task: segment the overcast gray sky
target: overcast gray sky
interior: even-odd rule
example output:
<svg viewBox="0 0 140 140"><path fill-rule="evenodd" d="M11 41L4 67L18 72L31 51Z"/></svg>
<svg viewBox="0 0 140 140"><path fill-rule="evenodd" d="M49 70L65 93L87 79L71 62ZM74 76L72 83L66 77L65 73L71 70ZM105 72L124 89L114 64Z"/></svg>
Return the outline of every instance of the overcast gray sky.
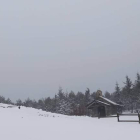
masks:
<svg viewBox="0 0 140 140"><path fill-rule="evenodd" d="M19 98L24 99L28 97L36 99L49 96L53 97L57 92L60 85L66 91L74 90L75 92L80 91L84 92L88 86L92 92L100 88L103 92L107 91L112 92L114 89L116 81L122 86L127 74L134 81L137 72L140 72L140 0L61 0L5 0L7 1L0 0L0 95L11 98L13 101Z"/></svg>

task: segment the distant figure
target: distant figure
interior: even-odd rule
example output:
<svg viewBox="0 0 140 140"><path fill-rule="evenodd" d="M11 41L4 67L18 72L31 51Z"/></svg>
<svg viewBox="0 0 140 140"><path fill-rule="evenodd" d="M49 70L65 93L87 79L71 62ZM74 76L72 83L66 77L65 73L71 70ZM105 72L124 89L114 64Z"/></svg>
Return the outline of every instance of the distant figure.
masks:
<svg viewBox="0 0 140 140"><path fill-rule="evenodd" d="M18 108L20 109L20 105Z"/></svg>

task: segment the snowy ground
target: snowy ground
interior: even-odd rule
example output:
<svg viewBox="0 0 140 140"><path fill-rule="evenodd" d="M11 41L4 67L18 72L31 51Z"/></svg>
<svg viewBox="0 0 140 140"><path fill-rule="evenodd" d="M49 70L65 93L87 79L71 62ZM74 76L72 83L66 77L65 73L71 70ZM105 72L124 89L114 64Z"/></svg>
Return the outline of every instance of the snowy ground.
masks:
<svg viewBox="0 0 140 140"><path fill-rule="evenodd" d="M82 117L68 116L50 113L30 108L21 107L21 109L18 109L18 107L12 107L8 105L0 104L0 136L1 140L56 140L132 140L139 139L140 135L140 124L135 122L136 123L119 123L117 122L117 118L106 118L102 119L86 117ZM132 117L130 118L138 121L138 117ZM129 118L125 117L127 119L131 119Z"/></svg>

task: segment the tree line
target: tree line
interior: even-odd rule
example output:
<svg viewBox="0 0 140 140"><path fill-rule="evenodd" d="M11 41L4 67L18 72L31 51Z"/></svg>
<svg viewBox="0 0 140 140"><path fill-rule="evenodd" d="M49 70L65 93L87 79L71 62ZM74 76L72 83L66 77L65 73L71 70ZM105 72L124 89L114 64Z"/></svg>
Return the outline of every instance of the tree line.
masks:
<svg viewBox="0 0 140 140"><path fill-rule="evenodd" d="M25 101L23 101L20 99L17 100L16 103L14 103L9 99L10 98L6 99L2 96L0 96L0 102L3 103L10 104L14 104L20 106L30 107L38 109L42 109L42 110L50 112L63 114L70 115L90 115L90 111L88 110L87 110L86 106L90 101L94 100L96 96L96 92L93 92L91 93L89 88L88 87L84 93L81 92L75 93L72 91L68 93L65 93L62 88L59 88L58 93L52 98L49 97L40 99L38 101L29 99L28 97ZM120 88L118 83L117 82L113 93L105 92L104 95L107 98L119 104L125 105L124 106L124 110L132 111L140 109L140 74L138 73L137 72L136 78L137 79L133 82L127 75L124 84L125 85L121 88Z"/></svg>

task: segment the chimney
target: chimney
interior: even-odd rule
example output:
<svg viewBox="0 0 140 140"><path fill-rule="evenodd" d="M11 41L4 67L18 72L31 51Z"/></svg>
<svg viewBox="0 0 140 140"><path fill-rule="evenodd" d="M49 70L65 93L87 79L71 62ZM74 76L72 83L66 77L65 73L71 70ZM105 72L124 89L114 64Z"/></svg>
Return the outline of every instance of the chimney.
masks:
<svg viewBox="0 0 140 140"><path fill-rule="evenodd" d="M101 90L97 90L96 95L96 99L98 99L101 95L102 97L102 91Z"/></svg>

